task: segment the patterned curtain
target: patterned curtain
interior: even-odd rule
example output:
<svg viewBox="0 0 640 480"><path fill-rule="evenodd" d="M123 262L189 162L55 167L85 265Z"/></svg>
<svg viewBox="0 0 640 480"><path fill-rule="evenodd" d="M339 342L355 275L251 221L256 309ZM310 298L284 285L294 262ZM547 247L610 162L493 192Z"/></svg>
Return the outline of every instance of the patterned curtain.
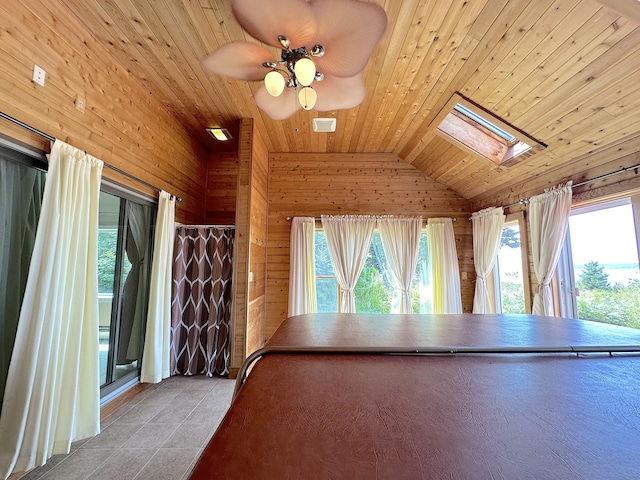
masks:
<svg viewBox="0 0 640 480"><path fill-rule="evenodd" d="M171 356L171 375L182 374L186 375L203 374L208 376L228 374L230 347L231 294L232 278L232 261L235 232L234 228L202 227L178 227L175 246L172 299Z"/></svg>

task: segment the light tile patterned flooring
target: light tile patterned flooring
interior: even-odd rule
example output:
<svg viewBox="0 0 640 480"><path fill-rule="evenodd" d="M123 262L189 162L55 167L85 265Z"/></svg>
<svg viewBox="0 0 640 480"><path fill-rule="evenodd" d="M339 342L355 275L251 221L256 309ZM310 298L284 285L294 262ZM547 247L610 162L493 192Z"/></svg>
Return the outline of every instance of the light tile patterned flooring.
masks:
<svg viewBox="0 0 640 480"><path fill-rule="evenodd" d="M204 447L214 432L230 404L235 381L224 378L193 377L175 376L145 390L102 422L100 435L90 439L74 443L70 454L54 456L45 465L30 472L21 480L181 480L186 479Z"/></svg>

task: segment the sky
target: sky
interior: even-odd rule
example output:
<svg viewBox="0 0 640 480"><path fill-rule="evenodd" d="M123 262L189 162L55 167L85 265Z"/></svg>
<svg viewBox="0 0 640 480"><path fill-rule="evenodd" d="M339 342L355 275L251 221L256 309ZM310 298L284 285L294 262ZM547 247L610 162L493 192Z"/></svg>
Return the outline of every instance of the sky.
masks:
<svg viewBox="0 0 640 480"><path fill-rule="evenodd" d="M638 259L632 206L628 204L602 210L591 211L583 214L575 214L570 217L570 232L574 265L580 265L592 261L596 261L601 264L616 264L637 263Z"/></svg>

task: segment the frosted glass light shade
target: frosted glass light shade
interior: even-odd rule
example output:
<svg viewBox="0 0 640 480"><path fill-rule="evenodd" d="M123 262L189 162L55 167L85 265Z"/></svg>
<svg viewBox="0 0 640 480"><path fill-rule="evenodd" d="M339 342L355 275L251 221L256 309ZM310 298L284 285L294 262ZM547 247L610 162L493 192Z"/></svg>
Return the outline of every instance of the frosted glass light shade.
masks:
<svg viewBox="0 0 640 480"><path fill-rule="evenodd" d="M299 84L305 86L309 86L313 81L315 77L316 72L316 68L314 63L311 59L307 58L302 58L296 62L294 69L295 74Z"/></svg>
<svg viewBox="0 0 640 480"><path fill-rule="evenodd" d="M315 90L310 87L305 87L300 90L298 96L299 102L303 109L308 110L312 109L315 105L317 100L317 94Z"/></svg>
<svg viewBox="0 0 640 480"><path fill-rule="evenodd" d="M206 130L211 136L217 140L222 142L230 140L232 137L228 130L225 128L213 127L215 128L207 128Z"/></svg>
<svg viewBox="0 0 640 480"><path fill-rule="evenodd" d="M275 71L271 71L265 76L264 81L267 91L271 96L277 97L281 95L285 87L285 80L283 76L279 72Z"/></svg>

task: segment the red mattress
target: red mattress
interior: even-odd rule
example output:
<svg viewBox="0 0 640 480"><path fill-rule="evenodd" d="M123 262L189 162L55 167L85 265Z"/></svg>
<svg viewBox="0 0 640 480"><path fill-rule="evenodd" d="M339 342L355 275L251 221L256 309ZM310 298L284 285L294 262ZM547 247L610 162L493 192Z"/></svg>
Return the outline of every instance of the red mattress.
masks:
<svg viewBox="0 0 640 480"><path fill-rule="evenodd" d="M355 479L484 478L527 479L640 478L640 357L628 354L428 355L271 354L259 359L192 473L191 479ZM459 346L640 345L640 332L573 320L526 316L472 315L439 316L313 315L289 318L270 340L269 346Z"/></svg>

